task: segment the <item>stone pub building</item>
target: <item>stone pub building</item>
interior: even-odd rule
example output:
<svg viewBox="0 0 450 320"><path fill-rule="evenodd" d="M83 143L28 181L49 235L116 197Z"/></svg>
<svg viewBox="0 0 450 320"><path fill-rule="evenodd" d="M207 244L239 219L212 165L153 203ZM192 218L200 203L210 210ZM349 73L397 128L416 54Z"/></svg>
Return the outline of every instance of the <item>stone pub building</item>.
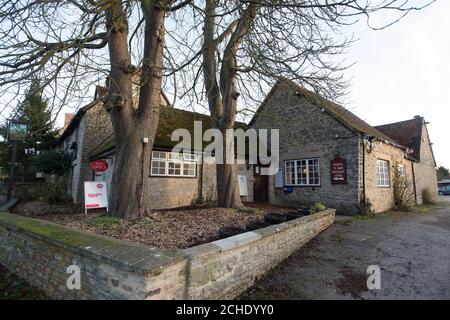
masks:
<svg viewBox="0 0 450 320"><path fill-rule="evenodd" d="M280 170L277 175L268 177L255 177L255 182L262 179L267 186L267 202L286 205L310 204L316 202L321 202L330 207L337 208L338 212L350 214L357 213L362 203L371 203L373 212L382 212L394 207L394 193L393 188L394 170L398 170L407 182L407 192L414 203L421 204L425 193L432 199L437 199L437 190L436 165L425 120L418 116L413 119L397 123L373 127L343 107L319 96L287 80L279 80L267 96L249 124L251 127L269 129L276 128L280 130Z"/></svg>

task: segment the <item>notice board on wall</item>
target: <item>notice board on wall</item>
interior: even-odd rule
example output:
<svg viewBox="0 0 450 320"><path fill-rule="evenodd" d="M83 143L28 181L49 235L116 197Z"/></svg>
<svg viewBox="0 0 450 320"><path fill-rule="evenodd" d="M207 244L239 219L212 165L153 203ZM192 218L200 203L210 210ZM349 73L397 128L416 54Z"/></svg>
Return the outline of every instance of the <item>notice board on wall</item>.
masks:
<svg viewBox="0 0 450 320"><path fill-rule="evenodd" d="M338 156L331 160L331 183L335 185L340 184L347 184L347 171L346 160L341 158L342 157Z"/></svg>

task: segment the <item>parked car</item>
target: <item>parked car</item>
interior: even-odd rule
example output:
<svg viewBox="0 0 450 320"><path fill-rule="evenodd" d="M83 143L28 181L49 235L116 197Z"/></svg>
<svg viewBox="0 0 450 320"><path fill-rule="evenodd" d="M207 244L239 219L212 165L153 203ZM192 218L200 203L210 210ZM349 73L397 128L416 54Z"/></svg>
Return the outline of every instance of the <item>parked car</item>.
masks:
<svg viewBox="0 0 450 320"><path fill-rule="evenodd" d="M439 195L450 195L450 186L446 186L439 188L439 192L438 190Z"/></svg>

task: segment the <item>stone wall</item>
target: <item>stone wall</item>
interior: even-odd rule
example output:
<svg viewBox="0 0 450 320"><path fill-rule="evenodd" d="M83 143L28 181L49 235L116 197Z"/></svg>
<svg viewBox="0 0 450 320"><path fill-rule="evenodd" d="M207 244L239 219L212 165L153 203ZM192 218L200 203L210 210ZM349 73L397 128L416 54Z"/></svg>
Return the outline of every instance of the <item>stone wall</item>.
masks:
<svg viewBox="0 0 450 320"><path fill-rule="evenodd" d="M234 298L251 286L255 280L280 262L333 223L335 212L331 209L310 216L207 244L184 250L164 250L78 231L44 221L0 212L0 263L30 283L45 291L51 297L57 299L215 299ZM71 264L80 267L81 283L81 290L69 290L66 284L70 274L65 272Z"/></svg>
<svg viewBox="0 0 450 320"><path fill-rule="evenodd" d="M354 213L359 200L360 188L359 174L360 166L359 160L360 148L360 137L315 105L303 97L297 96L294 90L280 88L274 92L251 127L258 129L280 129L280 167L283 171L283 180L285 184L284 169L284 160L298 160L308 158L320 158L320 168L321 182L320 186L311 187L307 186L293 186L293 193L285 193L282 188L274 189L274 176L269 176L269 202L277 204L287 205L312 204L316 202L321 202L330 207L336 208L338 212L346 214ZM330 162L337 154L347 161L348 185L331 185Z"/></svg>
<svg viewBox="0 0 450 320"><path fill-rule="evenodd" d="M198 177L191 178L185 177L152 177L154 176L148 178L148 184L150 191L150 203L154 209L162 209L175 208L192 205L198 200L198 184L199 180Z"/></svg>
<svg viewBox="0 0 450 320"><path fill-rule="evenodd" d="M407 199L411 200L411 204L414 204L414 187L412 167L413 162L405 158L405 151L392 145L377 141L372 144L371 151L365 150L365 167L366 189L366 199L372 203L374 212L377 213L386 211L390 209L394 206L394 176L396 168L395 164L401 164L405 165L406 173L406 179L408 187ZM390 182L390 187L378 187L377 166L377 160L384 160L389 162Z"/></svg>
<svg viewBox="0 0 450 320"><path fill-rule="evenodd" d="M178 250L161 250L146 246L73 230L47 222L4 213L0 213L0 263L33 285L44 290L51 297L57 299L181 299L184 295L186 260L185 256ZM81 271L81 290L68 290L66 283L69 276L66 271L70 265L77 265Z"/></svg>
<svg viewBox="0 0 450 320"><path fill-rule="evenodd" d="M206 299L231 299L237 296L253 285L256 279L273 268L334 222L335 210L330 209L323 212L265 228L184 250L189 257L188 264L188 277L187 298L199 300Z"/></svg>
<svg viewBox="0 0 450 320"><path fill-rule="evenodd" d="M424 190L429 190L431 197L431 201L438 201L438 195L436 166L430 141L428 131L425 123L422 128L421 147L420 153L421 157L420 162L414 164L414 171L416 178L417 199L420 205L423 201L422 197Z"/></svg>
<svg viewBox="0 0 450 320"><path fill-rule="evenodd" d="M87 110L83 118L84 122L84 132L83 143L81 152L80 173L81 171L80 178L78 185L78 194L77 199L80 204L84 198L84 181L94 181L94 173L90 166L91 161L88 156L89 152L112 134L112 123L109 114L104 111L103 103L96 103L94 106Z"/></svg>

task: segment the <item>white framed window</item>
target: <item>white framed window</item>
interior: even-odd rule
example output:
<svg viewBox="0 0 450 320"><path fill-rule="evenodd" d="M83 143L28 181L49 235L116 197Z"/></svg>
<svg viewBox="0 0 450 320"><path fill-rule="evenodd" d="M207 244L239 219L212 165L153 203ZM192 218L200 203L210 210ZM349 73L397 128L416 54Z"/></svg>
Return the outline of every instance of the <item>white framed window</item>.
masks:
<svg viewBox="0 0 450 320"><path fill-rule="evenodd" d="M310 159L292 160L285 161L285 181L287 186L320 186L320 160L317 158Z"/></svg>
<svg viewBox="0 0 450 320"><path fill-rule="evenodd" d="M400 176L402 179L406 179L406 166L403 164L398 164L397 167L398 172Z"/></svg>
<svg viewBox="0 0 450 320"><path fill-rule="evenodd" d="M197 163L198 159L196 155L192 155L170 152L154 151L152 152L151 167L151 171L150 169L151 176L159 176L182 177L196 177L196 173Z"/></svg>
<svg viewBox="0 0 450 320"><path fill-rule="evenodd" d="M389 162L385 160L377 160L377 173L378 187L390 187L390 179Z"/></svg>

